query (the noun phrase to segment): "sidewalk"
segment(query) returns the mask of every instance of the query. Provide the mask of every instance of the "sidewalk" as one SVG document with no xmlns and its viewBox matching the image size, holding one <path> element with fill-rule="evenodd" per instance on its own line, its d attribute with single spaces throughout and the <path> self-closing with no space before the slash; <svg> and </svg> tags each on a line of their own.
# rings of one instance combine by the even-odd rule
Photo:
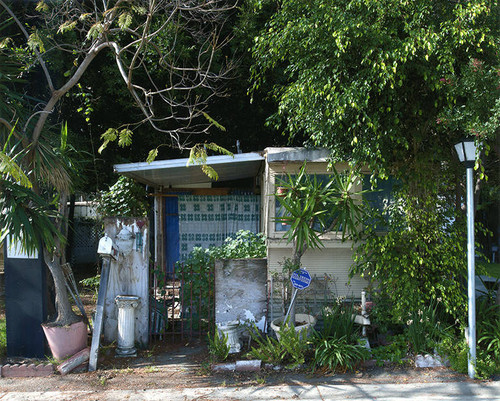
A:
<svg viewBox="0 0 500 401">
<path fill-rule="evenodd" d="M 229 401 L 305 400 L 362 401 L 368 400 L 387 401 L 428 400 L 464 401 L 473 400 L 483 401 L 500 399 L 500 381 L 484 383 L 468 382 L 393 384 L 360 384 L 304 385 L 300 386 L 292 385 L 235 387 L 170 389 L 128 390 L 82 391 L 10 392 L 0 393 L 0 400 L 30 401 L 49 400 L 53 401 L 66 400 L 95 400 L 118 401 L 127 400 L 142 401 L 162 400 L 175 401 L 186 401 L 193 400 L 216 401 L 222 400 Z"/>
</svg>

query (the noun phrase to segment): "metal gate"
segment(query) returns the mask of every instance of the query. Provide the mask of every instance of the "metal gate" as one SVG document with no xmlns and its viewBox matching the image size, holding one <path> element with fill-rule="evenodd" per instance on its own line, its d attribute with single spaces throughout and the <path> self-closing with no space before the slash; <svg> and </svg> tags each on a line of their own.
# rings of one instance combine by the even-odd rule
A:
<svg viewBox="0 0 500 401">
<path fill-rule="evenodd" d="M 209 266 L 194 267 L 190 265 L 178 265 L 169 270 L 156 268 L 151 271 L 150 283 L 152 283 L 150 309 L 150 340 L 160 340 L 174 343 L 188 339 L 201 338 L 214 328 L 215 317 L 214 298 L 214 268 L 213 264 Z"/>
</svg>

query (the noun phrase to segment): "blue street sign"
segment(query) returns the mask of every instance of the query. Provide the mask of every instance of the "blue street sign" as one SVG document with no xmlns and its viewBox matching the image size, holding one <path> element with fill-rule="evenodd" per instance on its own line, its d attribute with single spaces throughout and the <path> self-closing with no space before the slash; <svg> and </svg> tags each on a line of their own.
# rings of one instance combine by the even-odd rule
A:
<svg viewBox="0 0 500 401">
<path fill-rule="evenodd" d="M 311 277 L 308 271 L 304 269 L 298 269 L 293 272 L 291 276 L 291 280 L 293 287 L 299 289 L 303 289 L 307 288 L 310 284 L 311 280 Z"/>
</svg>

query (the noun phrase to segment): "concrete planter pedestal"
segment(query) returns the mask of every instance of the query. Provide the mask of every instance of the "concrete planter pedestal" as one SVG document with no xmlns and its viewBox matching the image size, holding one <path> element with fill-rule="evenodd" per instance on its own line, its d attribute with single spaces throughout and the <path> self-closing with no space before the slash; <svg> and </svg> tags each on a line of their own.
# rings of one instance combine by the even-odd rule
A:
<svg viewBox="0 0 500 401">
<path fill-rule="evenodd" d="M 115 299 L 118 309 L 118 346 L 116 350 L 116 356 L 123 357 L 133 357 L 137 355 L 137 351 L 135 347 L 135 309 L 139 306 L 139 296 L 123 295 L 118 295 Z"/>
<path fill-rule="evenodd" d="M 239 353 L 241 350 L 241 345 L 239 339 L 239 321 L 232 321 L 220 326 L 219 325 L 218 329 L 227 339 L 227 343 L 230 347 L 229 353 Z"/>
<path fill-rule="evenodd" d="M 295 314 L 295 331 L 300 333 L 300 339 L 305 339 L 310 336 L 315 325 L 317 320 L 314 316 L 306 314 Z M 279 318 L 275 319 L 271 322 L 271 327 L 274 331 L 278 340 L 280 339 L 280 329 L 284 321 L 284 316 Z"/>
</svg>

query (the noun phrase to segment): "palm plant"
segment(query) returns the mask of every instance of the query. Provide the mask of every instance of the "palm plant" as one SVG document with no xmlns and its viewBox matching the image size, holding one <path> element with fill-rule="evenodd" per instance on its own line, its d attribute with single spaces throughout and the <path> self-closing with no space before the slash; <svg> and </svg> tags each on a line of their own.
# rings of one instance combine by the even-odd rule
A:
<svg viewBox="0 0 500 401">
<path fill-rule="evenodd" d="M 283 235 L 293 247 L 292 260 L 295 266 L 300 266 L 300 260 L 308 248 L 323 248 L 322 236 L 326 233 L 333 231 L 340 231 L 342 241 L 355 235 L 364 214 L 362 195 L 365 191 L 354 191 L 355 184 L 359 184 L 359 180 L 356 176 L 353 169 L 343 173 L 338 173 L 334 168 L 330 173 L 330 178 L 325 182 L 321 181 L 316 175 L 311 175 L 307 173 L 306 163 L 304 162 L 297 175 L 286 174 L 286 178 L 277 178 L 277 182 L 283 193 L 276 194 L 276 198 L 283 209 L 284 215 L 280 217 L 275 217 L 275 221 L 289 225 L 290 229 Z"/>
<path fill-rule="evenodd" d="M 292 244 L 292 256 L 291 263 L 297 270 L 301 265 L 301 259 L 308 248 L 318 249 L 323 247 L 322 235 L 332 231 L 340 232 L 342 241 L 352 237 L 356 234 L 365 213 L 362 200 L 362 196 L 365 191 L 355 191 L 355 187 L 360 181 L 353 169 L 340 173 L 333 168 L 328 179 L 325 183 L 315 175 L 308 174 L 306 162 L 301 167 L 297 175 L 287 174 L 285 178 L 277 178 L 277 184 L 280 190 L 275 195 L 283 212 L 282 217 L 276 217 L 275 221 L 288 225 L 289 229 L 284 235 L 288 242 Z M 294 305 L 290 305 L 290 315 L 295 316 Z"/>
<path fill-rule="evenodd" d="M 21 244 L 22 249 L 31 254 L 43 244 L 44 259 L 54 280 L 56 296 L 55 300 L 57 315 L 53 324 L 65 326 L 79 320 L 72 310 L 67 291 L 62 266 L 65 262 L 63 248 L 66 235 L 65 210 L 67 203 L 67 194 L 70 189 L 70 174 L 64 162 L 66 145 L 65 140 L 67 133 L 64 129 L 60 148 L 53 148 L 42 142 L 35 148 L 23 148 L 17 145 L 23 141 L 22 134 L 16 131 L 14 127 L 0 153 L 0 243 L 9 236 L 13 242 Z M 16 141 L 12 136 L 22 138 Z"/>
<path fill-rule="evenodd" d="M 14 85 L 21 83 L 18 78 L 20 67 L 11 56 L 2 52 L 1 45 L 7 41 L 0 39 L 0 88 L 3 92 L 0 103 L 0 244 L 9 236 L 14 243 L 19 243 L 24 251 L 31 254 L 43 244 L 44 259 L 54 280 L 56 296 L 56 308 L 57 314 L 54 324 L 65 326 L 79 320 L 72 310 L 66 288 L 62 265 L 65 261 L 62 249 L 66 232 L 64 216 L 67 203 L 67 195 L 71 188 L 71 172 L 72 164 L 69 157 L 69 147 L 67 143 L 67 128 L 64 124 L 60 136 L 60 144 L 56 146 L 43 140 L 39 140 L 34 143 L 26 133 L 32 128 L 29 117 L 21 121 L 25 115 L 22 98 Z M 7 25 L 1 24 L 0 32 Z M 45 136 L 50 137 L 51 133 L 47 132 Z"/>
</svg>

